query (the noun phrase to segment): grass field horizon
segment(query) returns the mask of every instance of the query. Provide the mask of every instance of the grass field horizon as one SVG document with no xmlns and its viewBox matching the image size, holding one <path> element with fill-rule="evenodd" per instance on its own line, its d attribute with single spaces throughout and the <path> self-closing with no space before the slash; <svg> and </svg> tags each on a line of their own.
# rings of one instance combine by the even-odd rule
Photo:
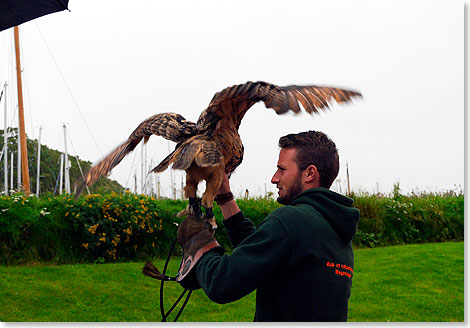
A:
<svg viewBox="0 0 470 328">
<path fill-rule="evenodd" d="M 0 266 L 0 322 L 107 322 L 156 322 L 161 320 L 159 308 L 159 281 L 144 277 L 141 272 L 143 262 L 130 262 L 126 263 L 61 265 L 44 265 Z M 447 242 L 442 243 L 394 246 L 355 250 L 355 272 L 349 308 L 348 321 L 357 322 L 464 322 L 464 242 Z M 196 290 L 178 321 L 195 322 L 217 321 L 222 322 L 243 322 L 252 321 L 255 308 L 255 292 L 233 303 L 222 305 L 211 302 L 202 290 Z M 165 309 L 169 308 L 182 290 L 176 283 L 165 283 Z M 175 272 L 179 264 L 179 258 L 172 258 L 168 272 Z M 157 267 L 163 267 L 163 260 L 155 260 Z"/>
</svg>

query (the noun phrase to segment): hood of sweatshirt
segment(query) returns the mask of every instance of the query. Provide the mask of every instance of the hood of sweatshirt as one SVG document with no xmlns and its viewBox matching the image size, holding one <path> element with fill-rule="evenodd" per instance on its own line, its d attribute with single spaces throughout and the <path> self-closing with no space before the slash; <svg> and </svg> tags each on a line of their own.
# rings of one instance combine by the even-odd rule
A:
<svg viewBox="0 0 470 328">
<path fill-rule="evenodd" d="M 354 237 L 356 232 L 359 219 L 359 209 L 352 207 L 353 203 L 352 199 L 325 188 L 312 188 L 301 193 L 288 205 L 305 204 L 310 205 L 320 212 L 331 226 L 345 242 L 350 242 Z"/>
</svg>

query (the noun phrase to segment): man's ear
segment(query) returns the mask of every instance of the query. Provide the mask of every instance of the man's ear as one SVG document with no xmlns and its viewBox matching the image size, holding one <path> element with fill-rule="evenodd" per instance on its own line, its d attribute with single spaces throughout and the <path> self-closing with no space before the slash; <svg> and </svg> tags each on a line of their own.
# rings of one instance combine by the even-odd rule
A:
<svg viewBox="0 0 470 328">
<path fill-rule="evenodd" d="M 305 183 L 309 184 L 314 183 L 314 184 L 318 184 L 320 179 L 319 174 L 319 173 L 316 166 L 312 164 L 313 165 L 308 166 L 304 171 L 304 179 Z"/>
</svg>

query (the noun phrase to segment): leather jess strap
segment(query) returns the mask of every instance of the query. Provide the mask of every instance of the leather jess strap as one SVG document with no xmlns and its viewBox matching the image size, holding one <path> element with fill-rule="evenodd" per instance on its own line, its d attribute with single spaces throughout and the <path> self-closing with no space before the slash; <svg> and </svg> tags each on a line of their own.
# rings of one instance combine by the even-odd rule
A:
<svg viewBox="0 0 470 328">
<path fill-rule="evenodd" d="M 229 192 L 227 193 L 216 195 L 215 199 L 214 199 L 219 206 L 224 204 L 234 199 L 232 192 Z"/>
</svg>

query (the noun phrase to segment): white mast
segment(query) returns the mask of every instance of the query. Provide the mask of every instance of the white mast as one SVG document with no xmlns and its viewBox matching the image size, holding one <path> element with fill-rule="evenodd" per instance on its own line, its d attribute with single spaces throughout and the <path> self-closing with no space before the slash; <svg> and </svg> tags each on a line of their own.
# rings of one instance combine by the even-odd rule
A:
<svg viewBox="0 0 470 328">
<path fill-rule="evenodd" d="M 21 138 L 19 132 L 20 128 L 19 127 L 20 121 L 19 123 L 20 118 L 18 118 L 18 122 L 17 147 L 18 151 L 17 152 L 18 157 L 17 162 L 17 187 L 19 192 L 22 188 L 22 166 L 21 149 L 22 151 L 21 144 Z"/>
<path fill-rule="evenodd" d="M 39 129 L 38 148 L 37 169 L 36 191 L 36 196 L 39 197 L 40 191 L 40 165 L 41 147 L 41 137 L 42 127 L 41 125 Z"/>
<path fill-rule="evenodd" d="M 137 172 L 135 172 L 134 175 L 135 184 L 134 189 L 134 193 L 136 194 L 138 193 L 137 184 Z"/>
<path fill-rule="evenodd" d="M 174 176 L 173 171 L 175 170 L 170 170 L 171 185 L 170 189 L 174 199 L 176 200 L 176 191 L 174 179 Z M 171 150 L 169 141 L 167 142 L 168 146 L 168 151 L 170 154 Z"/>
<path fill-rule="evenodd" d="M 69 194 L 70 194 L 70 181 L 69 172 L 70 168 L 69 163 L 67 148 L 66 130 L 66 126 L 65 124 L 63 125 L 64 131 L 64 161 L 65 169 L 64 167 L 65 175 L 64 173 L 65 181 L 65 192 Z"/>
<path fill-rule="evenodd" d="M 8 84 L 5 81 L 4 88 L 4 105 L 5 109 L 4 116 L 4 164 L 4 192 L 8 194 L 8 145 L 7 124 L 7 100 L 6 89 Z"/>
<path fill-rule="evenodd" d="M 155 195 L 157 194 L 156 191 L 157 184 L 156 179 L 156 174 L 154 174 L 156 173 L 152 174 L 152 182 L 153 186 L 152 190 L 154 196 Z M 154 166 L 153 163 L 152 166 Z"/>
<path fill-rule="evenodd" d="M 15 153 L 11 152 L 11 164 L 10 181 L 10 185 L 13 190 L 13 188 L 14 183 L 13 185 L 14 178 L 13 180 L 14 170 L 14 154 Z"/>
<path fill-rule="evenodd" d="M 148 175 L 146 171 L 145 171 L 144 170 L 143 175 L 145 178 L 145 187 L 143 193 L 147 195 L 148 193 Z M 144 141 L 144 147 L 145 145 L 144 152 L 144 166 L 145 170 L 147 170 L 147 145 Z"/>
<path fill-rule="evenodd" d="M 157 199 L 160 199 L 160 176 L 157 176 Z"/>
<path fill-rule="evenodd" d="M 180 189 L 181 195 L 181 200 L 185 199 L 184 198 L 184 182 L 183 184 L 184 175 L 182 175 L 181 178 L 181 191 Z"/>
<path fill-rule="evenodd" d="M 153 196 L 153 188 L 154 190 L 153 183 L 153 175 L 151 171 L 153 167 L 153 159 L 150 159 L 146 181 L 147 187 L 147 195 L 149 196 Z"/>
<path fill-rule="evenodd" d="M 63 170 L 64 164 L 63 166 L 64 159 L 64 155 L 65 154 L 61 153 L 60 160 L 60 177 L 59 190 L 59 194 L 62 195 L 63 183 Z"/>
<path fill-rule="evenodd" d="M 144 140 L 142 140 L 141 153 L 141 180 L 140 193 L 143 194 L 144 192 L 144 149 L 145 145 Z"/>
</svg>

